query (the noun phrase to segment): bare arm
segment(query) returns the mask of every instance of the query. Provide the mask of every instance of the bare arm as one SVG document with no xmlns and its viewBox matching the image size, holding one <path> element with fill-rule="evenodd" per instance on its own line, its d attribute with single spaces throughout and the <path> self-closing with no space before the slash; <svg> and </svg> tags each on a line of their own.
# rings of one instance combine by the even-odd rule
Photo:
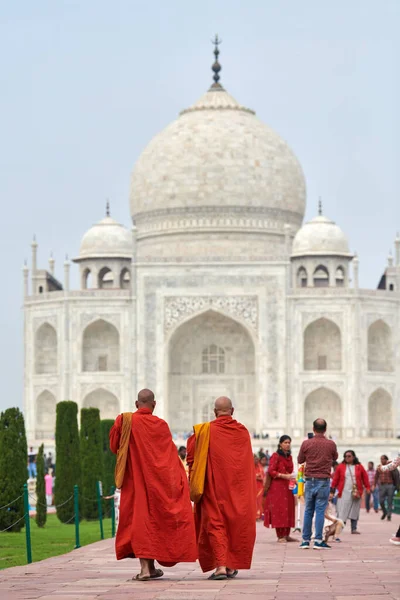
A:
<svg viewBox="0 0 400 600">
<path fill-rule="evenodd" d="M 380 471 L 392 471 L 396 469 L 396 468 L 400 466 L 400 456 L 396 458 L 396 459 L 389 463 L 385 465 L 380 465 L 379 468 Z M 375 477 L 375 482 L 376 484 L 376 479 L 378 474 L 378 470 L 377 473 Z"/>
</svg>

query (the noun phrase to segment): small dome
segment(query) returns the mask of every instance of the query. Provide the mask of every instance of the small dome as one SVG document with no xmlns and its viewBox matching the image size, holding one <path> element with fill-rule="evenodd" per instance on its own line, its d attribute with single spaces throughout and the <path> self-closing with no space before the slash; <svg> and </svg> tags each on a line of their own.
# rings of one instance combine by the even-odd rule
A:
<svg viewBox="0 0 400 600">
<path fill-rule="evenodd" d="M 109 216 L 106 216 L 87 231 L 82 238 L 78 260 L 90 258 L 132 258 L 132 240 L 130 232 L 122 225 Z"/>
<path fill-rule="evenodd" d="M 297 233 L 293 242 L 292 253 L 292 257 L 296 257 L 308 255 L 338 255 L 351 257 L 347 238 L 338 225 L 324 215 L 318 215 L 304 225 Z"/>
</svg>

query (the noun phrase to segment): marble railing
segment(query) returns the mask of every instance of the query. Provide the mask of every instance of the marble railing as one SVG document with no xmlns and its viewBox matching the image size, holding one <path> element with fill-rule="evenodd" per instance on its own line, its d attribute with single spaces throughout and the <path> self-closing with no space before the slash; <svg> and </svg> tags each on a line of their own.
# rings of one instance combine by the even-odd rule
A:
<svg viewBox="0 0 400 600">
<path fill-rule="evenodd" d="M 69 298 L 73 299 L 80 298 L 84 299 L 89 298 L 128 298 L 132 296 L 130 290 L 122 289 L 110 289 L 91 289 L 85 290 L 59 291 L 49 292 L 32 296 L 28 296 L 25 300 L 26 303 L 37 303 L 47 301 L 60 301 Z"/>
</svg>

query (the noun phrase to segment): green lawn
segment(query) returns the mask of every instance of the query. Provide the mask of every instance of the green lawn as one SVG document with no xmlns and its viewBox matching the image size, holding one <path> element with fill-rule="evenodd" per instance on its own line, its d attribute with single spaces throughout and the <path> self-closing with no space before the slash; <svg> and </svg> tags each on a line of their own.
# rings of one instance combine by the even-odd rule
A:
<svg viewBox="0 0 400 600">
<path fill-rule="evenodd" d="M 60 523 L 60 522 L 54 513 L 47 516 L 47 521 L 44 528 L 37 527 L 35 520 L 31 517 L 32 561 L 38 561 L 74 550 L 75 544 L 75 529 L 74 525 Z M 25 528 L 18 533 L 10 533 L 8 532 L 0 533 L 0 569 L 26 564 L 26 541 Z M 80 545 L 83 546 L 100 540 L 100 529 L 98 521 L 81 521 L 80 526 Z M 103 520 L 105 538 L 111 537 L 111 518 Z"/>
</svg>

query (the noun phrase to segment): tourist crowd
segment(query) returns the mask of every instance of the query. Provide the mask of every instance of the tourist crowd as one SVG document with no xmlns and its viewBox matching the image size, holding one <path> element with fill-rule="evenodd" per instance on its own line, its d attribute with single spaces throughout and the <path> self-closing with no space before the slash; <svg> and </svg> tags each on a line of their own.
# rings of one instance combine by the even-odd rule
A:
<svg viewBox="0 0 400 600">
<path fill-rule="evenodd" d="M 340 542 L 339 533 L 349 520 L 352 534 L 359 535 L 358 524 L 362 503 L 368 514 L 372 508 L 377 514 L 381 509 L 381 519 L 391 521 L 395 493 L 400 491 L 399 458 L 391 462 L 387 455 L 382 455 L 377 470 L 371 460 L 365 470 L 352 449 L 345 451 L 341 464 L 337 462 L 338 455 L 335 442 L 325 437 L 326 423 L 322 418 L 314 421 L 314 433 L 302 445 L 296 461 L 305 467 L 306 482 L 304 500 L 304 516 L 300 548 L 309 549 L 312 536 L 312 526 L 314 517 L 314 549 L 329 549 L 328 539 L 331 535 L 335 542 Z M 257 491 L 256 504 L 257 519 L 263 520 L 265 526 L 275 528 L 279 543 L 298 541 L 290 535 L 291 528 L 295 527 L 295 505 L 303 499 L 297 488 L 297 478 L 291 453 L 291 438 L 285 435 L 280 438 L 277 451 L 267 458 L 262 449 L 254 455 L 255 475 Z M 400 546 L 400 527 L 395 536 L 391 538 L 390 542 Z"/>
</svg>

